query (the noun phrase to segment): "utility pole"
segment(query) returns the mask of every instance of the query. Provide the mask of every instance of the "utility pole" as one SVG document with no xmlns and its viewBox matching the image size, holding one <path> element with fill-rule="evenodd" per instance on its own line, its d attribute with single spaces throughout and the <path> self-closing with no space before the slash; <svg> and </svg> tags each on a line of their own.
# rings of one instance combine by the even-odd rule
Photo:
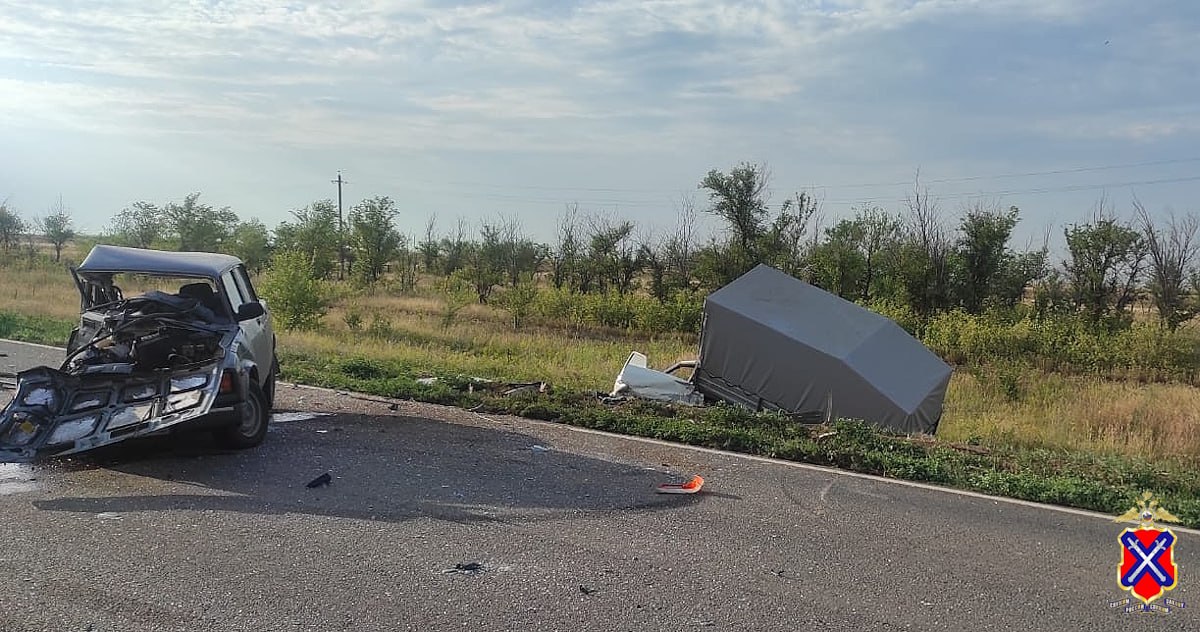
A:
<svg viewBox="0 0 1200 632">
<path fill-rule="evenodd" d="M 343 242 L 344 234 L 343 209 L 342 196 L 342 185 L 349 183 L 342 178 L 340 169 L 336 180 L 330 182 L 337 184 L 338 196 L 338 215 L 339 219 L 338 230 L 338 252 L 339 272 L 338 279 L 343 281 L 344 275 L 344 246 Z"/>
</svg>

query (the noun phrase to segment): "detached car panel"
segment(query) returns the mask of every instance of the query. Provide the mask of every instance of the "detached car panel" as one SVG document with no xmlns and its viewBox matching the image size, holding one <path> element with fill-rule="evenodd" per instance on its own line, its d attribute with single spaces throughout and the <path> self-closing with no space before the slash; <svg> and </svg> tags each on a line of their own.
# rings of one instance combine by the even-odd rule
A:
<svg viewBox="0 0 1200 632">
<path fill-rule="evenodd" d="M 39 367 L 19 373 L 15 396 L 0 413 L 0 461 L 25 461 L 74 453 L 187 424 L 213 428 L 224 444 L 236 448 L 252 447 L 263 440 L 274 393 L 277 365 L 269 312 L 256 296 L 240 260 L 226 255 L 166 252 L 97 245 L 81 266 L 72 271 L 81 294 L 81 322 L 71 336 L 65 360 L 59 368 Z M 118 274 L 183 281 L 176 293 L 155 290 L 127 299 L 113 280 Z"/>
</svg>

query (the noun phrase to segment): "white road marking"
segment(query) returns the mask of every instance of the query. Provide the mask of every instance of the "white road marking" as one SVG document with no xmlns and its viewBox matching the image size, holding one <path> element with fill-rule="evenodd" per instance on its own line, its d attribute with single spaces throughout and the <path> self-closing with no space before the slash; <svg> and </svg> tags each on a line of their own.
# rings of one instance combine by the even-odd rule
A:
<svg viewBox="0 0 1200 632">
<path fill-rule="evenodd" d="M 332 413 L 316 412 L 286 412 L 284 413 L 273 413 L 271 419 L 271 423 L 282 423 L 304 421 L 330 415 Z"/>
</svg>

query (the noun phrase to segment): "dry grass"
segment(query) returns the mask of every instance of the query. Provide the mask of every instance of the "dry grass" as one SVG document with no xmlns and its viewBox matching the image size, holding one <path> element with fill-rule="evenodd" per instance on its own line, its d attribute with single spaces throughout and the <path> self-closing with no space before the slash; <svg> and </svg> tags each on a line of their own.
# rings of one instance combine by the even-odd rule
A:
<svg viewBox="0 0 1200 632">
<path fill-rule="evenodd" d="M 1147 384 L 1087 377 L 1069 377 L 1055 374 L 1027 373 L 1019 376 L 1017 393 L 1006 387 L 1003 379 L 994 375 L 957 372 L 951 382 L 938 438 L 953 441 L 980 440 L 987 443 L 1077 449 L 1108 454 L 1122 454 L 1146 457 L 1170 455 L 1200 455 L 1200 435 L 1194 431 L 1200 419 L 1200 390 L 1184 384 Z"/>
<path fill-rule="evenodd" d="M 417 374 L 464 374 L 520 381 L 546 380 L 566 388 L 607 391 L 631 349 L 646 353 L 656 368 L 696 356 L 695 339 L 679 336 L 651 338 L 614 331 L 575 331 L 565 328 L 533 327 L 517 332 L 504 311 L 474 304 L 460 311 L 449 327 L 443 327 L 443 302 L 436 296 L 401 297 L 380 294 L 344 299 L 327 314 L 322 332 L 280 332 L 281 347 L 288 352 L 371 358 L 404 365 Z M 944 440 L 1075 449 L 1142 456 L 1200 455 L 1200 434 L 1194 431 L 1200 418 L 1200 390 L 1181 384 L 1151 384 L 1028 372 L 1012 376 L 989 371 L 977 374 L 959 371 L 952 379 L 938 436 Z M 72 320 L 77 316 L 78 296 L 65 269 L 58 268 L 7 269 L 0 276 L 0 310 Z M 345 319 L 350 307 L 362 315 L 361 331 L 351 331 Z"/>
<path fill-rule="evenodd" d="M 515 332 L 506 313 L 487 306 L 473 305 L 459 312 L 450 326 L 443 326 L 443 302 L 433 297 L 398 297 L 377 296 L 354 299 L 363 319 L 360 332 L 351 331 L 345 321 L 346 307 L 336 305 L 326 317 L 322 332 L 282 333 L 280 344 L 295 352 L 318 351 L 398 362 L 424 373 L 457 373 L 519 381 L 545 380 L 572 389 L 610 390 L 615 377 L 632 349 L 647 354 L 654 366 L 664 367 L 676 361 L 696 358 L 696 341 L 688 336 L 671 335 L 652 338 L 606 332 L 579 332 L 549 327 L 527 327 Z"/>
</svg>

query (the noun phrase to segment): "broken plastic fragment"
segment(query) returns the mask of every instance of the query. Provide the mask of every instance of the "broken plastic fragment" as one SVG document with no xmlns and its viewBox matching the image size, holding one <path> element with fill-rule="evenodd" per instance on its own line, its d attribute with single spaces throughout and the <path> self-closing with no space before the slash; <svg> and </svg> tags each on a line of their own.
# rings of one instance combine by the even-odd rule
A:
<svg viewBox="0 0 1200 632">
<path fill-rule="evenodd" d="M 327 472 L 306 484 L 306 488 L 314 488 L 330 484 L 332 480 L 331 473 Z"/>
<path fill-rule="evenodd" d="M 703 397 L 691 383 L 664 372 L 654 370 L 647 367 L 647 359 L 645 355 L 635 351 L 630 354 L 625 365 L 617 377 L 612 391 L 609 396 L 614 398 L 626 395 L 652 400 L 666 401 L 693 406 L 703 405 Z"/>
<path fill-rule="evenodd" d="M 671 494 L 693 494 L 700 491 L 704 483 L 704 479 L 700 475 L 695 475 L 691 480 L 683 484 L 660 484 L 656 490 L 658 493 Z"/>
<path fill-rule="evenodd" d="M 452 573 L 471 574 L 484 570 L 484 564 L 477 562 L 470 562 L 468 563 L 458 563 L 452 568 L 443 570 L 442 572 L 448 574 Z"/>
</svg>

